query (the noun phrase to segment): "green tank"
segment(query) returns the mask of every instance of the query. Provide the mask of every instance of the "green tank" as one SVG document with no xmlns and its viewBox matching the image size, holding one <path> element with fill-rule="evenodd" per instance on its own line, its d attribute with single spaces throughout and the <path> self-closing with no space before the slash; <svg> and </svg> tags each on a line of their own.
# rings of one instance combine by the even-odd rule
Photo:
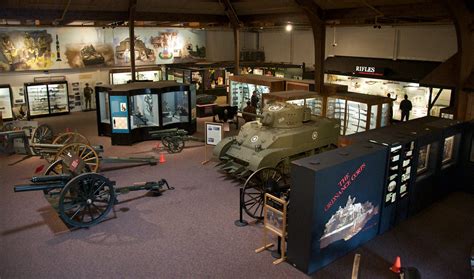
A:
<svg viewBox="0 0 474 279">
<path fill-rule="evenodd" d="M 247 123 L 241 127 L 238 136 L 224 138 L 213 150 L 213 155 L 219 159 L 221 168 L 230 174 L 244 179 L 260 169 L 266 167 L 278 168 L 284 175 L 289 173 L 290 161 L 315 154 L 325 149 L 337 146 L 339 131 L 339 123 L 334 120 L 322 117 L 312 116 L 309 108 L 284 102 L 273 102 L 266 105 L 261 115 L 252 115 L 258 119 Z"/>
</svg>

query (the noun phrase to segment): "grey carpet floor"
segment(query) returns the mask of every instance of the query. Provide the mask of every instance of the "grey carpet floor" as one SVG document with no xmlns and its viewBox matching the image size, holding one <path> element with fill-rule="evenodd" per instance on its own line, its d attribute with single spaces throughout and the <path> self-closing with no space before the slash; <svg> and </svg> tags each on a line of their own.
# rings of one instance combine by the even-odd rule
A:
<svg viewBox="0 0 474 279">
<path fill-rule="evenodd" d="M 255 254 L 253 250 L 262 245 L 262 225 L 252 225 L 242 228 L 235 227 L 234 222 L 238 217 L 238 194 L 240 184 L 225 177 L 217 171 L 212 163 L 203 166 L 204 152 L 202 144 L 189 142 L 189 146 L 178 154 L 165 154 L 165 164 L 110 170 L 113 165 L 103 166 L 104 174 L 119 186 L 130 185 L 138 181 L 149 181 L 165 178 L 175 190 L 166 192 L 161 197 L 152 197 L 143 192 L 136 192 L 118 197 L 120 202 L 109 215 L 107 220 L 91 228 L 69 231 L 40 192 L 14 193 L 12 189 L 15 184 L 27 183 L 38 166 L 46 163 L 40 158 L 31 158 L 13 165 L 8 165 L 22 159 L 21 155 L 6 156 L 0 153 L 0 278 L 248 278 L 310 278 L 287 263 L 274 266 L 269 252 Z M 361 278 L 397 278 L 388 270 L 396 256 L 401 256 L 402 266 L 414 266 L 419 269 L 423 278 L 470 278 L 469 256 L 474 237 L 474 196 L 466 193 L 455 193 L 435 204 L 386 233 L 370 241 L 311 276 L 315 278 L 350 278 L 354 253 L 361 253 Z M 158 141 L 148 141 L 129 146 L 110 146 L 110 138 L 97 136 L 97 130 L 95 112 L 79 112 L 64 116 L 37 119 L 41 123 L 51 124 L 57 132 L 70 128 L 86 135 L 93 144 L 103 144 L 105 149 L 104 156 L 160 156 L 153 149 Z M 203 122 L 211 119 L 200 119 L 197 136 L 202 136 Z"/>
</svg>

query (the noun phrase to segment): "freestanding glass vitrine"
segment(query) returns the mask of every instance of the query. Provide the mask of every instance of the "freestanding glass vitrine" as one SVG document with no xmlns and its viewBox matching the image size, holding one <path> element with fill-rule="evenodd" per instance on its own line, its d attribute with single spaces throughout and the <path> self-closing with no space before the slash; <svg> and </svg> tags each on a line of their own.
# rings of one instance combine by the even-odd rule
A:
<svg viewBox="0 0 474 279">
<path fill-rule="evenodd" d="M 159 82 L 140 82 L 114 86 L 96 87 L 96 99 L 100 109 L 97 110 L 98 132 L 99 135 L 104 135 L 111 136 L 113 145 L 130 145 L 136 142 L 152 139 L 150 132 L 164 129 L 173 128 L 185 129 L 188 133 L 193 134 L 196 130 L 196 95 L 194 85 L 179 84 L 174 81 L 161 81 Z"/>
<path fill-rule="evenodd" d="M 58 81 L 56 82 L 48 82 L 44 83 L 40 82 L 30 83 L 25 83 L 26 94 L 28 107 L 28 113 L 31 118 L 69 113 L 68 85 L 67 81 Z"/>
<path fill-rule="evenodd" d="M 0 85 L 0 109 L 1 115 L 3 120 L 9 120 L 13 119 L 12 104 L 12 93 L 10 85 L 6 84 L 2 85 Z"/>
</svg>

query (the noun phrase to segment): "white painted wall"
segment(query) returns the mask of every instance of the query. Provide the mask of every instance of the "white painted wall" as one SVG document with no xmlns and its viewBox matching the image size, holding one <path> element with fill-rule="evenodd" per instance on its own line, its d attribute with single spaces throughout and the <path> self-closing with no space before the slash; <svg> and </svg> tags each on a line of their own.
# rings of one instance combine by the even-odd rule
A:
<svg viewBox="0 0 474 279">
<path fill-rule="evenodd" d="M 333 46 L 334 36 L 334 28 L 329 26 L 326 30 L 326 56 L 350 56 L 395 59 L 404 59 L 434 61 L 445 61 L 457 51 L 457 42 L 454 26 L 450 25 L 435 26 L 397 27 L 390 27 L 384 26 L 380 29 L 375 29 L 371 26 L 363 27 L 336 27 L 335 40 L 338 46 Z M 260 33 L 260 47 L 264 49 L 267 62 L 283 62 L 299 64 L 305 62 L 308 68 L 314 64 L 314 44 L 312 30 L 287 32 L 283 31 L 264 31 Z M 398 42 L 395 41 L 398 32 Z M 213 43 L 208 40 L 208 46 Z"/>
</svg>

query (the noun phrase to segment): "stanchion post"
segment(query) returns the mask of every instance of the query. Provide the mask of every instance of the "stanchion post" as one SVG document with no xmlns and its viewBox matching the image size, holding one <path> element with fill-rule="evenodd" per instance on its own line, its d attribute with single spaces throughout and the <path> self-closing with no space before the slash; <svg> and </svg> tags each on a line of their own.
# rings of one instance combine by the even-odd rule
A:
<svg viewBox="0 0 474 279">
<path fill-rule="evenodd" d="M 239 193 L 239 219 L 234 222 L 235 225 L 239 227 L 247 226 L 248 224 L 249 223 L 245 220 L 243 220 L 243 189 L 241 186 Z"/>
</svg>

